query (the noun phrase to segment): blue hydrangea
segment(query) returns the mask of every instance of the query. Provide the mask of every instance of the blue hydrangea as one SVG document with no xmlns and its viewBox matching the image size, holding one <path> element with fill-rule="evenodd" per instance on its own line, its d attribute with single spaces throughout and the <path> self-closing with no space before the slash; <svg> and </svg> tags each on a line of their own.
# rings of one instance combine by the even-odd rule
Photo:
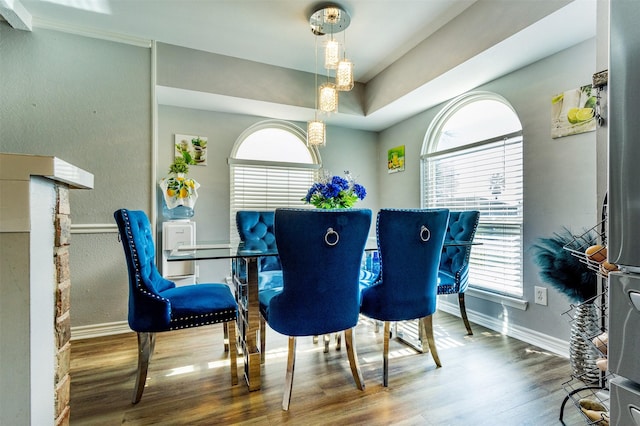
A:
<svg viewBox="0 0 640 426">
<path fill-rule="evenodd" d="M 328 209 L 343 208 L 350 208 L 359 200 L 366 198 L 366 189 L 362 185 L 355 183 L 354 179 L 350 176 L 348 172 L 345 172 L 346 177 L 338 176 L 325 177 L 321 182 L 314 183 L 309 189 L 306 195 L 302 200 L 307 203 L 312 204 L 318 208 Z"/>
</svg>

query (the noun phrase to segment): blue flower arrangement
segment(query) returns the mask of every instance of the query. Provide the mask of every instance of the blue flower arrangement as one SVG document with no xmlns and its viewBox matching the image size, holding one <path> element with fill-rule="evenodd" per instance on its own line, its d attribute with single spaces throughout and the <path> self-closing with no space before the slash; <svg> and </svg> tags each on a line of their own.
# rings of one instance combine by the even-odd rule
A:
<svg viewBox="0 0 640 426">
<path fill-rule="evenodd" d="M 317 208 L 326 209 L 351 208 L 359 200 L 363 200 L 366 196 L 366 189 L 355 181 L 347 170 L 345 177 L 337 176 L 327 176 L 320 181 L 313 184 L 306 195 L 302 200 L 309 204 L 313 205 Z"/>
</svg>

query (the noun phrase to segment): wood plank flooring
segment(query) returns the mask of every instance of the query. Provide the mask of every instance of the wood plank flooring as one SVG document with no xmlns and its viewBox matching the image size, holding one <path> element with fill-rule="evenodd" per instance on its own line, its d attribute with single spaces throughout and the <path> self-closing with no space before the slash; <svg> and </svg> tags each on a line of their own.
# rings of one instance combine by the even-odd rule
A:
<svg viewBox="0 0 640 426">
<path fill-rule="evenodd" d="M 419 354 L 395 339 L 390 346 L 389 388 L 382 387 L 382 332 L 376 333 L 371 323 L 362 321 L 356 329 L 357 351 L 366 386 L 364 392 L 357 389 L 351 376 L 345 349 L 323 353 L 323 344 L 313 344 L 311 337 L 299 338 L 294 385 L 289 413 L 281 410 L 286 361 L 286 338 L 269 329 L 267 333 L 267 358 L 263 370 L 261 391 L 249 392 L 242 376 L 242 360 L 238 360 L 239 385 L 231 387 L 228 360 L 223 350 L 221 325 L 158 334 L 155 353 L 150 365 L 146 388 L 140 403 L 132 406 L 131 402 L 137 359 L 135 333 L 73 341 L 71 360 L 71 425 L 218 425 L 231 424 L 254 425 L 322 425 L 326 424 L 363 425 L 557 425 L 561 403 L 566 394 L 561 385 L 570 377 L 570 367 L 567 359 L 476 325 L 473 336 L 466 336 L 461 319 L 439 311 L 434 317 L 434 329 L 442 368 L 436 368 L 430 354 Z M 565 425 L 585 424 L 584 418 L 569 401 L 564 416 Z"/>
</svg>

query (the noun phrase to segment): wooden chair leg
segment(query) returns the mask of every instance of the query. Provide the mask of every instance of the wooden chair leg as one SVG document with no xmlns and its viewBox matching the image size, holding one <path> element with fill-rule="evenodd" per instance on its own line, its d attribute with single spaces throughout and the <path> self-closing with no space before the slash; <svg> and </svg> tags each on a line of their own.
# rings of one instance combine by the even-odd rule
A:
<svg viewBox="0 0 640 426">
<path fill-rule="evenodd" d="M 323 336 L 324 349 L 323 351 L 324 353 L 328 353 L 329 351 L 330 338 L 330 334 L 326 334 L 324 335 Z"/>
<path fill-rule="evenodd" d="M 262 315 L 260 317 L 260 348 L 261 364 L 265 364 L 266 350 L 266 322 Z"/>
<path fill-rule="evenodd" d="M 238 385 L 237 362 L 237 344 L 236 339 L 235 320 L 223 323 L 228 334 L 229 348 L 230 365 L 231 373 L 231 381 L 232 385 Z"/>
<path fill-rule="evenodd" d="M 461 316 L 467 331 L 468 336 L 469 335 L 473 335 L 473 334 L 467 315 L 465 301 L 465 297 L 464 293 L 458 293 L 458 299 Z"/>
<path fill-rule="evenodd" d="M 425 329 L 423 322 L 418 319 L 417 323 L 418 325 L 418 339 L 420 343 L 420 348 L 415 347 L 413 348 L 417 350 L 421 353 L 425 353 L 429 351 L 429 350 L 428 346 L 424 344 L 426 332 Z"/>
<path fill-rule="evenodd" d="M 437 367 L 441 367 L 441 363 L 438 355 L 433 332 L 433 322 L 432 324 L 433 315 L 426 316 L 428 317 L 423 317 L 421 321 L 423 324 L 428 346 L 434 361 Z M 422 341 L 423 348 L 425 345 L 424 341 Z"/>
<path fill-rule="evenodd" d="M 390 321 L 384 321 L 384 327 L 383 331 L 384 335 L 383 344 L 383 386 L 386 387 L 388 386 L 388 356 L 389 350 L 390 328 Z"/>
<path fill-rule="evenodd" d="M 229 351 L 229 336 L 228 323 L 226 322 L 224 323 L 223 324 L 223 331 L 224 347 L 224 351 L 227 352 Z"/>
<path fill-rule="evenodd" d="M 285 382 L 285 386 L 282 404 L 282 409 L 287 412 L 289 408 L 292 390 L 294 374 L 296 350 L 296 338 L 290 336 L 288 339 L 288 356 L 286 373 Z"/>
<path fill-rule="evenodd" d="M 132 401 L 133 404 L 137 404 L 141 399 L 144 389 L 149 365 L 153 352 L 155 344 L 155 333 L 139 332 L 137 333 L 138 349 L 138 363 L 135 386 Z"/>
<path fill-rule="evenodd" d="M 354 328 L 351 328 L 344 331 L 345 335 L 345 343 L 346 347 L 352 375 L 356 383 L 357 388 L 360 390 L 364 390 L 365 386 L 363 377 L 359 365 L 357 357 L 357 353 L 355 345 L 354 332 Z"/>
</svg>

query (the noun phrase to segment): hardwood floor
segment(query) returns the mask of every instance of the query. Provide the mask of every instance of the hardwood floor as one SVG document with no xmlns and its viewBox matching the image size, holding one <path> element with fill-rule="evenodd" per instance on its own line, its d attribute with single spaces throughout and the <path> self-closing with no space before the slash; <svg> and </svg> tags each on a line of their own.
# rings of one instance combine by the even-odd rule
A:
<svg viewBox="0 0 640 426">
<path fill-rule="evenodd" d="M 364 391 L 358 391 L 351 376 L 345 349 L 323 353 L 323 344 L 313 344 L 311 337 L 299 338 L 294 385 L 289 413 L 281 410 L 286 361 L 286 338 L 268 329 L 266 362 L 263 368 L 261 391 L 249 392 L 242 376 L 242 362 L 239 358 L 240 385 L 230 386 L 229 363 L 223 350 L 221 325 L 158 334 L 155 353 L 150 365 L 146 388 L 141 401 L 136 405 L 131 404 L 136 364 L 136 338 L 134 333 L 72 342 L 71 369 L 71 425 L 201 425 L 228 424 L 261 425 L 295 424 L 306 425 L 332 424 L 403 425 L 558 425 L 560 406 L 566 394 L 561 385 L 569 379 L 570 367 L 567 359 L 473 324 L 474 336 L 466 336 L 461 319 L 439 311 L 434 318 L 436 341 L 443 368 L 436 368 L 429 353 L 422 355 L 393 339 L 390 346 L 389 388 L 382 387 L 382 337 L 369 322 L 362 322 L 356 329 L 357 351 L 366 386 Z M 582 415 L 568 402 L 564 417 L 566 425 L 586 424 Z"/>
</svg>

